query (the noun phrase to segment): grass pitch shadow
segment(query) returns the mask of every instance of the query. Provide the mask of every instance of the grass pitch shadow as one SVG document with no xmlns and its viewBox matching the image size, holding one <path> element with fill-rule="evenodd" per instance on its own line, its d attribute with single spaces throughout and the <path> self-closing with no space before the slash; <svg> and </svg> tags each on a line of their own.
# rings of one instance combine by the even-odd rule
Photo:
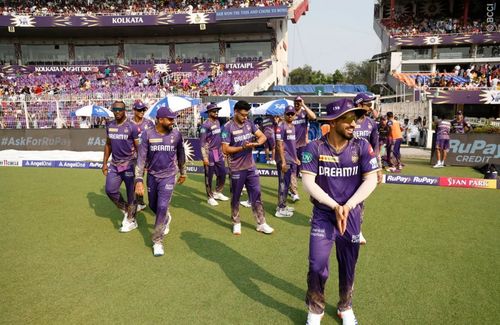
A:
<svg viewBox="0 0 500 325">
<path fill-rule="evenodd" d="M 303 300 L 305 296 L 305 291 L 293 284 L 273 275 L 250 259 L 242 255 L 237 251 L 218 241 L 213 239 L 206 238 L 197 233 L 186 231 L 181 233 L 181 239 L 185 241 L 190 249 L 203 258 L 207 260 L 218 264 L 228 278 L 241 293 L 266 307 L 274 309 L 290 319 L 294 324 L 305 323 L 306 313 L 305 309 L 299 309 L 288 305 L 275 299 L 271 296 L 261 290 L 255 282 L 262 282 L 272 286 L 282 291 L 299 300 Z"/>
</svg>

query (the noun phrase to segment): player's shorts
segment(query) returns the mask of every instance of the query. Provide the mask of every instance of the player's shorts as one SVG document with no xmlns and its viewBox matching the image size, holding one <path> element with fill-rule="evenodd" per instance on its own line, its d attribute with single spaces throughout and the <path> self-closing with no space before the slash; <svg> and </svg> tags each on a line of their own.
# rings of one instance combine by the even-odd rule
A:
<svg viewBox="0 0 500 325">
<path fill-rule="evenodd" d="M 450 146 L 449 139 L 437 139 L 436 142 L 436 148 L 439 149 L 446 151 L 448 151 Z"/>
</svg>

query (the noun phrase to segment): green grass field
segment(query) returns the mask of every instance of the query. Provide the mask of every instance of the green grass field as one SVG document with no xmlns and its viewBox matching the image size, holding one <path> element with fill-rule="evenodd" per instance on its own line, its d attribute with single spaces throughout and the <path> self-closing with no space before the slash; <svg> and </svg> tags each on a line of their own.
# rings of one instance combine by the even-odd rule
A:
<svg viewBox="0 0 500 325">
<path fill-rule="evenodd" d="M 310 205 L 304 193 L 295 205 L 297 212 L 290 219 L 277 219 L 271 213 L 275 210 L 277 179 L 261 177 L 262 191 L 268 223 L 276 229 L 271 237 L 256 232 L 250 210 L 242 207 L 243 233 L 240 237 L 232 236 L 228 201 L 213 208 L 206 203 L 202 175 L 191 175 L 184 185 L 176 187 L 171 210 L 174 217 L 170 233 L 165 240 L 166 256 L 159 258 L 152 257 L 150 237 L 155 218 L 149 209 L 138 215 L 139 229 L 125 235 L 118 232 L 122 216 L 103 193 L 104 178 L 99 170 L 46 169 L 38 168 L 0 168 L 1 195 L 0 260 L 0 324 L 304 324 L 307 312 L 304 302 L 306 283 Z M 368 200 L 363 231 L 369 243 L 360 250 L 353 308 L 360 324 L 495 324 L 500 317 L 500 191 L 382 184 Z M 435 170 L 423 161 L 409 161 L 404 174 L 482 177 L 470 168 L 451 167 Z M 323 324 L 336 324 L 337 280 L 336 259 L 332 256 L 327 292 L 328 305 Z"/>
</svg>

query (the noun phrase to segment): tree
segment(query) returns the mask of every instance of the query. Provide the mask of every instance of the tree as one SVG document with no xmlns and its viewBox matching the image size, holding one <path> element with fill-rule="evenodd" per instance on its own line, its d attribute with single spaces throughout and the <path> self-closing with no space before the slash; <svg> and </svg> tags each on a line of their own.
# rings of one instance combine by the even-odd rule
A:
<svg viewBox="0 0 500 325">
<path fill-rule="evenodd" d="M 371 80 L 371 63 L 367 60 L 360 63 L 350 62 L 346 63 L 343 69 L 343 73 L 345 77 L 345 82 L 351 84 L 365 84 L 369 89 L 372 83 Z"/>
<path fill-rule="evenodd" d="M 331 83 L 334 84 L 343 83 L 344 81 L 344 76 L 341 71 L 340 72 L 337 68 L 334 73 L 332 75 L 332 79 Z"/>
</svg>

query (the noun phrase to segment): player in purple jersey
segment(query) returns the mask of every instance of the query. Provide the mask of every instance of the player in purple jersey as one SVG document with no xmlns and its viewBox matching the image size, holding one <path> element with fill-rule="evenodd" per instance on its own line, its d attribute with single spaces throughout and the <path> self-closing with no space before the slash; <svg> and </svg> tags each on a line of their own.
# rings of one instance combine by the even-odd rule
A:
<svg viewBox="0 0 500 325">
<path fill-rule="evenodd" d="M 222 193 L 224 186 L 226 175 L 224 160 L 221 145 L 221 130 L 220 123 L 218 119 L 218 111 L 222 108 L 211 102 L 206 108 L 208 114 L 208 118 L 202 125 L 200 129 L 200 134 L 201 150 L 203 159 L 206 191 L 208 199 L 207 203 L 213 206 L 217 206 L 218 202 L 216 200 L 226 201 L 230 199 Z M 214 172 L 217 176 L 215 193 L 212 190 L 212 181 Z"/>
<path fill-rule="evenodd" d="M 330 121 L 330 132 L 325 136 L 308 144 L 302 155 L 302 180 L 305 191 L 310 195 L 314 206 L 312 215 L 309 251 L 309 269 L 307 279 L 308 286 L 306 301 L 309 310 L 307 324 L 320 324 L 325 308 L 325 285 L 329 275 L 329 259 L 332 247 L 335 243 L 338 266 L 339 292 L 340 299 L 337 305 L 337 312 L 344 324 L 357 324 L 352 308 L 352 298 L 356 264 L 358 259 L 361 210 L 360 204 L 376 189 L 379 166 L 377 156 L 366 139 L 354 137 L 356 121 L 365 111 L 355 107 L 351 99 L 342 99 L 327 105 L 326 114 L 322 119 Z"/>
<path fill-rule="evenodd" d="M 237 235 L 241 235 L 241 224 L 239 212 L 239 202 L 243 186 L 246 186 L 249 198 L 252 204 L 252 211 L 257 223 L 256 230 L 270 235 L 274 230 L 266 222 L 261 196 L 259 176 L 252 154 L 253 148 L 260 146 L 266 141 L 266 137 L 253 123 L 248 120 L 248 115 L 251 108 L 250 104 L 245 101 L 238 101 L 234 107 L 234 118 L 225 124 L 222 136 L 222 147 L 224 154 L 228 155 L 228 159 L 231 172 L 231 188 L 232 192 L 231 205 L 231 217 L 233 225 L 233 234 Z"/>
<path fill-rule="evenodd" d="M 470 132 L 472 128 L 470 123 L 466 120 L 465 120 L 461 111 L 457 111 L 456 116 L 455 114 L 455 119 L 451 121 L 451 133 L 463 134 L 466 133 Z"/>
<path fill-rule="evenodd" d="M 316 120 L 316 114 L 308 107 L 304 104 L 304 100 L 298 95 L 294 100 L 294 106 L 296 113 L 294 121 L 296 138 L 297 156 L 300 157 L 303 150 L 307 144 L 308 140 L 308 122 L 311 120 Z M 291 181 L 290 191 L 292 195 L 292 199 L 294 202 L 300 199 L 297 189 L 297 178 L 299 170 L 297 167 L 297 172 L 294 174 L 292 174 Z"/>
<path fill-rule="evenodd" d="M 449 146 L 450 138 L 450 132 L 452 124 L 448 121 L 443 120 L 439 120 L 436 125 L 436 147 L 437 163 L 432 168 L 440 168 L 444 167 L 444 162 L 445 162 L 450 145 Z"/>
<path fill-rule="evenodd" d="M 279 184 L 278 189 L 278 203 L 275 215 L 277 217 L 292 217 L 294 209 L 286 206 L 286 200 L 292 174 L 296 172 L 297 166 L 301 164 L 297 156 L 295 126 L 292 124 L 295 117 L 295 108 L 292 106 L 288 106 L 285 110 L 285 114 L 284 121 L 279 124 L 276 130 L 277 150 L 277 167 Z"/>
<path fill-rule="evenodd" d="M 178 130 L 173 128 L 175 119 L 178 114 L 165 107 L 158 109 L 156 117 L 157 121 L 155 128 L 146 130 L 142 133 L 139 148 L 137 165 L 135 171 L 135 191 L 137 195 L 144 195 L 144 190 L 143 179 L 145 166 L 148 165 L 147 187 L 149 202 L 149 206 L 156 215 L 155 227 L 152 235 L 153 249 L 154 256 L 160 256 L 164 255 L 163 241 L 164 236 L 169 233 L 170 227 L 171 217 L 168 213 L 168 209 L 173 193 L 174 188 L 176 181 L 176 175 L 179 171 L 180 176 L 176 184 L 183 184 L 186 178 L 186 169 L 185 165 L 186 159 L 182 135 Z"/>
<path fill-rule="evenodd" d="M 266 137 L 266 141 L 264 145 L 266 162 L 268 164 L 276 165 L 276 159 L 275 161 L 276 154 L 275 149 L 276 145 L 275 132 L 275 128 L 277 124 L 277 117 L 270 115 L 266 115 L 262 121 L 261 128 L 262 126 L 262 131 Z"/>
<path fill-rule="evenodd" d="M 129 232 L 137 227 L 136 217 L 137 207 L 134 192 L 134 164 L 136 160 L 138 142 L 138 131 L 135 125 L 126 118 L 125 112 L 126 106 L 123 101 L 115 101 L 112 105 L 111 109 L 115 117 L 115 121 L 110 122 L 106 127 L 107 137 L 104 152 L 102 172 L 106 177 L 106 192 L 108 196 L 117 207 L 123 212 L 124 216 L 120 232 Z M 125 202 L 120 192 L 121 182 L 125 183 L 127 195 L 127 202 Z M 112 159 L 109 168 L 107 166 L 109 158 L 112 153 Z"/>
<path fill-rule="evenodd" d="M 144 118 L 144 114 L 148 107 L 140 100 L 136 100 L 133 105 L 133 109 L 134 115 L 131 121 L 134 125 L 135 124 L 139 132 L 139 138 L 144 130 L 150 129 L 155 127 L 154 123 L 150 120 Z M 137 195 L 137 210 L 138 212 L 146 208 L 146 203 L 145 205 L 143 196 Z"/>
</svg>

